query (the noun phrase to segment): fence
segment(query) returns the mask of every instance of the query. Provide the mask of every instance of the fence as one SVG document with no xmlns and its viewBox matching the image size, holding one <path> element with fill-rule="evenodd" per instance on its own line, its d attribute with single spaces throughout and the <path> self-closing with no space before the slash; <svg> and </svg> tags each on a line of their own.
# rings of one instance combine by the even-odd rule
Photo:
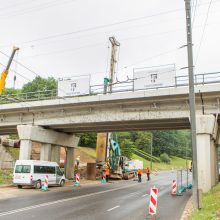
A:
<svg viewBox="0 0 220 220">
<path fill-rule="evenodd" d="M 0 104 L 4 104 L 17 102 L 36 101 L 44 100 L 57 99 L 63 99 L 62 97 L 58 97 L 58 91 L 56 90 L 46 90 L 42 91 L 24 93 L 21 93 L 5 95 L 1 95 L 0 98 Z M 194 78 L 195 85 L 202 85 L 209 84 L 220 83 L 220 72 L 213 72 L 215 73 L 211 73 L 199 74 L 195 75 Z M 111 93 L 129 92 L 135 91 L 134 88 L 134 83 L 135 79 L 127 79 L 129 80 L 122 81 L 118 81 L 112 84 L 113 88 Z M 175 79 L 175 84 L 174 86 L 164 87 L 157 87 L 145 89 L 143 90 L 150 90 L 166 88 L 173 88 L 177 87 L 186 86 L 188 85 L 188 76 L 176 76 Z M 90 85 L 90 93 L 85 96 L 91 95 L 104 94 L 104 84 L 99 84 L 101 85 Z"/>
</svg>

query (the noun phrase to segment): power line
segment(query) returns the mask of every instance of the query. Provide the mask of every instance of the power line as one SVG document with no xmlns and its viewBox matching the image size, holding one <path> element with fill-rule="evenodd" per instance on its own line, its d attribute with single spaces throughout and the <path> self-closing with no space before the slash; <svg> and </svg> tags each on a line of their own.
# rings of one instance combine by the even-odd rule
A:
<svg viewBox="0 0 220 220">
<path fill-rule="evenodd" d="M 68 32 L 61 34 L 50 35 L 50 36 L 39 38 L 31 40 L 18 43 L 18 45 L 20 45 L 35 42 L 40 41 L 47 40 L 60 37 L 66 36 L 74 34 L 82 33 L 95 30 L 102 29 L 104 28 L 113 26 L 123 24 L 132 22 L 142 20 L 149 18 L 165 15 L 172 13 L 179 12 L 177 11 L 182 11 L 185 9 L 183 8 L 178 8 L 180 9 L 176 9 L 167 11 L 154 14 L 140 17 L 117 22 L 109 24 L 102 25 L 88 28 L 82 29 L 75 31 Z"/>
<path fill-rule="evenodd" d="M 14 3 L 8 6 L 1 7 L 0 9 L 3 10 L 12 8 L 21 6 L 21 5 L 25 4 L 30 3 L 30 0 L 27 0 L 21 3 L 19 0 L 19 3 L 15 4 L 17 3 Z M 31 0 L 33 1 L 35 0 Z"/>
<path fill-rule="evenodd" d="M 28 81 L 32 81 L 31 80 L 18 72 L 14 69 L 12 71 L 23 78 Z M 0 65 L 3 65 L 1 66 L 6 67 L 6 65 L 2 64 L 1 62 Z"/>
<path fill-rule="evenodd" d="M 27 8 L 23 10 L 18 10 L 14 12 L 18 14 L 13 14 L 13 13 L 8 16 L 8 12 L 6 17 L 3 13 L 3 15 L 0 15 L 0 19 L 3 19 L 15 17 L 26 14 L 31 12 L 35 12 L 40 10 L 43 9 L 49 8 L 55 6 L 60 5 L 60 4 L 60 0 L 54 0 L 56 1 L 52 1 L 45 3 L 47 4 L 41 4 L 36 6 L 38 7 Z M 67 0 L 61 3 L 61 4 L 66 3 L 73 1 L 77 1 L 75 0 Z M 58 2 L 55 4 L 50 4 L 53 3 Z"/>
<path fill-rule="evenodd" d="M 103 42 L 105 41 L 99 43 L 88 45 L 87 45 L 80 47 L 73 48 L 69 49 L 61 50 L 56 50 L 52 52 L 43 53 L 39 54 L 36 54 L 32 56 L 28 56 L 27 58 L 31 58 L 35 57 L 48 55 L 61 53 L 72 52 L 78 50 L 87 48 L 96 46 L 100 46 L 106 43 L 107 42 Z M 164 32 L 160 32 L 152 34 L 140 35 L 132 37 L 124 38 L 120 39 L 120 41 L 125 41 L 134 40 L 136 39 L 149 37 L 160 36 L 164 34 L 167 34 L 176 32 L 181 31 L 186 29 L 184 28 L 180 29 L 176 29 L 169 31 Z M 23 57 L 23 59 L 26 59 L 26 57 Z"/>
<path fill-rule="evenodd" d="M 195 0 L 194 11 L 193 10 L 192 23 L 192 27 L 194 27 L 195 18 L 196 16 L 196 12 L 197 8 L 198 0 Z"/>
<path fill-rule="evenodd" d="M 170 49 L 172 50 L 165 51 L 156 55 L 143 59 L 132 64 L 127 65 L 120 69 L 121 70 L 125 68 L 134 66 L 140 63 L 142 63 L 155 58 L 168 54 L 174 52 L 178 50 L 180 48 L 176 48 L 174 49 Z"/>
<path fill-rule="evenodd" d="M 18 64 L 24 68 L 37 76 L 39 76 L 39 74 L 38 74 L 34 71 L 32 70 L 28 67 L 27 67 L 21 63 L 15 60 L 13 61 Z M 10 56 L 5 53 L 1 51 L 0 52 L 0 53 L 9 58 Z"/>
<path fill-rule="evenodd" d="M 207 12 L 205 22 L 203 28 L 202 35 L 200 41 L 198 50 L 197 55 L 195 62 L 195 66 L 198 60 L 199 55 L 201 47 L 203 42 L 205 30 L 206 28 L 209 15 L 209 13 L 211 6 L 213 0 L 210 0 L 210 1 Z"/>
<path fill-rule="evenodd" d="M 145 16 L 131 19 L 126 20 L 113 23 L 104 25 L 102 25 L 94 27 L 83 29 L 77 31 L 67 32 L 62 34 L 58 34 L 52 35 L 45 37 L 35 39 L 21 42 L 19 44 L 19 42 L 16 44 L 21 45 L 27 44 L 29 43 L 42 41 L 61 37 L 70 35 L 75 34 L 91 31 L 99 29 L 103 29 L 104 28 L 109 27 L 126 23 L 142 20 L 149 18 L 155 17 L 168 14 L 173 13 L 184 10 L 184 8 L 178 8 L 180 9 L 176 9 L 150 15 Z M 209 4 L 205 2 L 205 3 L 198 4 L 197 7 L 199 7 L 207 4 Z M 3 47 L 12 46 L 10 45 L 6 45 L 4 46 L 0 46 Z M 220 1 L 218 0 L 216 0 L 212 3 Z"/>
<path fill-rule="evenodd" d="M 31 58 L 35 57 L 48 55 L 55 54 L 70 52 L 72 52 L 78 50 L 87 48 L 91 47 L 100 46 L 106 43 L 107 42 L 102 42 L 100 43 L 92 44 L 79 47 L 69 49 L 61 50 L 56 50 L 52 52 L 43 53 L 34 55 L 33 56 L 29 56 L 26 58 Z M 25 59 L 25 58 L 26 57 L 22 58 Z"/>
</svg>

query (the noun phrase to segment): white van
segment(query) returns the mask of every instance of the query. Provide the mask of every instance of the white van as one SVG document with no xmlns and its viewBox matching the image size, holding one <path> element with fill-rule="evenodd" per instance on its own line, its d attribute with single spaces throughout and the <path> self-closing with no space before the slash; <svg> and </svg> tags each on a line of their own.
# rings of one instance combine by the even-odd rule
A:
<svg viewBox="0 0 220 220">
<path fill-rule="evenodd" d="M 21 186 L 33 186 L 38 189 L 40 189 L 42 184 L 44 183 L 45 177 L 47 174 L 48 176 L 48 180 L 49 184 L 47 185 L 55 185 L 64 186 L 65 182 L 65 177 L 63 173 L 56 162 L 43 161 L 35 160 L 17 160 L 15 164 L 13 175 L 13 184 L 18 186 L 16 187 L 21 188 L 23 187 Z"/>
</svg>

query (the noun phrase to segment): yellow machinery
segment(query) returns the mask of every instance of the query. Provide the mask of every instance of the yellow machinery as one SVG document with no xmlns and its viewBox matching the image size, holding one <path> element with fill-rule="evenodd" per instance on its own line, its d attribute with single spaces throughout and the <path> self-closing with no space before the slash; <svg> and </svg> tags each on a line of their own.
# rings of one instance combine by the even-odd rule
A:
<svg viewBox="0 0 220 220">
<path fill-rule="evenodd" d="M 97 136 L 96 154 L 96 161 L 98 165 L 104 165 L 105 162 L 107 158 L 107 142 L 108 138 L 107 133 L 98 133 Z"/>
<path fill-rule="evenodd" d="M 4 71 L 2 72 L 0 80 L 0 95 L 1 95 L 5 87 L 5 83 L 8 73 L 10 67 L 15 54 L 18 49 L 19 51 L 19 48 L 17 47 L 13 47 L 13 50 L 8 62 L 8 63 Z"/>
</svg>

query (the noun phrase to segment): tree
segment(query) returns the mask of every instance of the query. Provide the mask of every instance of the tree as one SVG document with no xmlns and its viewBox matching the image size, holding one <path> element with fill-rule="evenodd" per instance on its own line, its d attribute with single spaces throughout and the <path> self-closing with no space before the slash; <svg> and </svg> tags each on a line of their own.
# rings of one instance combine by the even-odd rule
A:
<svg viewBox="0 0 220 220">
<path fill-rule="evenodd" d="M 164 153 L 160 155 L 160 158 L 161 162 L 166 163 L 170 163 L 171 161 L 171 160 L 168 155 L 169 154 Z"/>
<path fill-rule="evenodd" d="M 57 89 L 57 82 L 53 77 L 49 77 L 46 79 L 39 76 L 37 76 L 33 81 L 28 83 L 23 86 L 22 91 L 24 93 L 32 92 L 43 91 L 53 90 Z"/>
<path fill-rule="evenodd" d="M 152 138 L 152 133 L 150 132 L 137 132 L 136 137 L 135 144 L 137 148 L 146 152 L 150 153 L 151 144 Z"/>
<path fill-rule="evenodd" d="M 132 148 L 133 148 L 135 147 L 133 142 L 132 141 L 128 139 L 124 139 L 121 143 L 120 147 L 121 149 L 121 155 L 125 156 L 129 159 L 133 158 L 132 157 Z"/>
<path fill-rule="evenodd" d="M 85 147 L 96 148 L 97 134 L 98 133 L 85 133 L 80 135 L 79 146 Z"/>
<path fill-rule="evenodd" d="M 17 94 L 21 92 L 21 89 L 5 88 L 2 93 L 2 95 L 8 95 Z"/>
</svg>

